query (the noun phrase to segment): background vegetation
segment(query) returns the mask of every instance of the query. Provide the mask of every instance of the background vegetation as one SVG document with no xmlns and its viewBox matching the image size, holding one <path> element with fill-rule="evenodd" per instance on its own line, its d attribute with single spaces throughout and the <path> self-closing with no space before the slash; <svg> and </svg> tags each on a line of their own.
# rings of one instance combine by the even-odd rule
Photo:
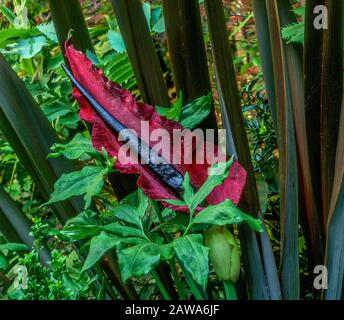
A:
<svg viewBox="0 0 344 320">
<path fill-rule="evenodd" d="M 343 57 L 343 2 L 336 0 L 277 1 L 273 0 L 153 0 L 149 1 L 129 0 L 48 0 L 1 0 L 0 6 L 0 298 L 5 299 L 260 299 L 343 299 L 344 245 L 344 170 Z M 128 177 L 113 171 L 114 162 L 105 151 L 98 153 L 92 146 L 89 126 L 78 118 L 79 105 L 71 98 L 72 86 L 60 66 L 64 59 L 64 42 L 70 34 L 73 44 L 105 72 L 106 76 L 132 92 L 137 99 L 158 107 L 159 112 L 190 127 L 227 129 L 227 148 L 248 172 L 248 182 L 240 210 L 234 207 L 210 208 L 207 218 L 192 217 L 195 195 L 184 194 L 190 217 L 177 214 L 146 197 Z M 328 290 L 314 290 L 314 267 L 325 263 L 329 272 Z M 329 28 L 321 31 L 314 28 L 314 6 L 321 4 L 328 8 Z M 28 288 L 19 290 L 15 285 L 17 265 L 28 267 Z M 216 267 L 216 259 L 208 249 L 232 253 L 222 263 L 230 267 L 224 271 Z M 228 210 L 227 220 L 220 223 L 215 212 Z M 218 248 L 212 248 L 211 235 L 219 237 L 215 242 Z M 198 225 L 210 227 L 204 235 Z M 234 271 L 237 265 L 241 269 L 240 278 Z M 193 250 L 193 259 L 188 258 L 187 250 Z M 217 182 L 209 181 L 210 189 L 214 188 Z M 199 120 L 189 118 L 194 112 Z"/>
</svg>

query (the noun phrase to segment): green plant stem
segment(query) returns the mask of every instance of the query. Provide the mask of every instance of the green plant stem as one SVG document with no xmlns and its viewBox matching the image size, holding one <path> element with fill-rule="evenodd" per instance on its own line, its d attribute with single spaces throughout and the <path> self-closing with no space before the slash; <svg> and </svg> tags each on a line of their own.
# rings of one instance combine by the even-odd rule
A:
<svg viewBox="0 0 344 320">
<path fill-rule="evenodd" d="M 253 13 L 250 13 L 246 18 L 246 19 L 239 24 L 233 31 L 229 36 L 229 38 L 233 38 L 248 22 L 253 16 Z"/>
<path fill-rule="evenodd" d="M 178 294 L 180 299 L 182 300 L 186 300 L 187 298 L 187 294 L 186 294 L 184 285 L 182 281 L 181 281 L 177 271 L 174 258 L 173 258 L 168 261 L 168 262 L 170 266 L 172 274 L 173 279 L 177 288 Z"/>
<path fill-rule="evenodd" d="M 230 280 L 226 281 L 223 281 L 224 288 L 225 292 L 226 300 L 238 300 L 235 284 Z"/>
<path fill-rule="evenodd" d="M 193 294 L 197 300 L 203 300 L 205 299 L 204 294 L 200 291 L 195 282 L 192 278 L 189 272 L 185 269 L 183 265 L 179 260 L 180 259 L 176 258 L 181 267 L 185 277 L 186 281 L 188 284 Z M 180 279 L 177 272 L 175 262 L 171 263 L 171 261 L 169 261 L 170 267 L 171 265 L 172 275 L 178 290 L 179 295 L 181 299 L 187 299 L 187 294 L 186 296 L 184 285 Z M 159 208 L 155 208 L 160 222 L 164 224 L 165 220 L 160 211 Z M 172 242 L 173 240 L 174 239 L 170 235 L 166 233 L 165 235 L 167 241 Z M 156 205 L 155 201 L 153 205 Z"/>
<path fill-rule="evenodd" d="M 123 282 L 116 257 L 111 256 L 113 255 L 107 254 L 103 259 L 102 263 L 102 267 L 107 269 L 107 274 L 110 278 L 111 280 L 114 284 L 116 288 L 124 299 L 136 299 L 139 297 L 138 296 L 134 287 L 128 280 L 127 283 L 123 283 Z"/>
<path fill-rule="evenodd" d="M 100 287 L 96 285 L 94 286 L 97 293 L 98 290 L 97 296 L 99 296 L 99 293 L 102 289 L 103 291 L 103 285 L 105 282 L 105 293 L 104 291 L 105 296 L 109 296 L 112 300 L 117 300 L 118 298 L 118 296 L 114 290 L 112 286 L 106 279 L 107 276 L 105 270 L 101 269 L 99 265 L 95 265 L 94 267 L 94 271 L 101 277 L 103 277 L 103 282 Z M 90 269 L 89 272 L 92 272 Z"/>
<path fill-rule="evenodd" d="M 170 295 L 167 290 L 165 286 L 161 280 L 157 272 L 153 269 L 151 272 L 151 274 L 155 280 L 158 287 L 162 295 L 165 300 L 172 300 Z"/>
<path fill-rule="evenodd" d="M 194 296 L 197 300 L 203 300 L 207 299 L 206 295 L 198 286 L 195 282 L 190 274 L 183 265 L 182 262 L 177 259 L 177 260 L 181 267 L 184 274 L 186 280 Z M 156 210 L 159 219 L 161 223 L 164 223 L 165 221 L 161 214 L 160 210 L 157 207 Z M 173 241 L 172 237 L 170 235 L 166 234 L 167 241 Z M 192 214 L 190 220 L 191 223 L 192 218 Z"/>
<path fill-rule="evenodd" d="M 15 175 L 18 162 L 18 161 L 17 157 L 13 166 L 12 172 L 9 184 L 9 189 L 8 187 L 9 192 L 10 192 L 13 182 Z"/>
<path fill-rule="evenodd" d="M 61 50 L 64 54 L 64 45 L 70 34 L 70 30 L 73 30 L 70 41 L 75 46 L 77 50 L 80 50 L 84 52 L 87 50 L 94 52 L 94 50 L 87 27 L 82 11 L 80 3 L 78 0 L 71 0 L 67 1 L 63 0 L 49 0 L 49 5 L 52 18 L 58 39 Z M 65 62 L 69 65 L 68 61 L 65 57 Z"/>
<path fill-rule="evenodd" d="M 196 300 L 206 300 L 207 298 L 204 292 L 202 292 L 193 279 L 191 275 L 186 269 L 183 265 L 181 261 L 180 264 L 186 280 Z"/>
<path fill-rule="evenodd" d="M 190 207 L 189 209 L 190 211 L 189 216 L 189 222 L 187 227 L 183 235 L 185 236 L 189 232 L 192 225 L 192 221 L 194 213 L 194 210 L 190 210 Z"/>
<path fill-rule="evenodd" d="M 168 262 L 170 266 L 173 279 L 177 288 L 178 294 L 180 299 L 185 300 L 183 299 L 187 299 L 187 295 L 185 291 L 185 288 L 183 283 L 180 279 L 177 271 L 174 258 L 173 258 L 168 261 Z M 161 211 L 160 211 L 156 202 L 153 202 L 153 204 L 157 213 L 160 223 L 164 223 L 166 221 L 165 220 L 161 214 Z M 173 239 L 169 234 L 165 234 L 165 239 L 169 242 L 173 241 Z"/>
</svg>

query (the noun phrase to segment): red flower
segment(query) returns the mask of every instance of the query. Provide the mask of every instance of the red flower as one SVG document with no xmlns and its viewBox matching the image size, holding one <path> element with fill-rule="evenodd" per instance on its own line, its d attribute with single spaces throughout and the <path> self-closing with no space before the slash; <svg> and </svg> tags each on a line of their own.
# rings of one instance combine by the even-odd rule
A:
<svg viewBox="0 0 344 320">
<path fill-rule="evenodd" d="M 167 119 L 159 115 L 152 106 L 137 102 L 131 93 L 105 77 L 100 69 L 96 68 L 84 54 L 75 50 L 73 46 L 66 44 L 66 55 L 69 61 L 73 75 L 80 84 L 112 115 L 128 128 L 135 130 L 142 140 L 152 147 L 156 144 L 145 140 L 141 133 L 141 121 L 149 121 L 149 131 L 160 128 L 166 130 L 171 136 L 174 129 L 183 129 L 179 123 Z M 118 140 L 118 136 L 114 134 L 92 108 L 78 90 L 74 89 L 73 95 L 80 104 L 80 118 L 93 125 L 92 136 L 93 146 L 99 151 L 104 147 L 109 155 L 117 157 L 121 144 Z M 118 171 L 125 174 L 139 174 L 137 184 L 144 192 L 148 196 L 153 199 L 176 199 L 176 197 L 147 167 L 136 162 L 124 164 L 118 159 L 115 166 Z M 231 167 L 229 176 L 223 184 L 214 189 L 207 199 L 208 204 L 216 204 L 230 198 L 237 205 L 243 193 L 246 181 L 246 171 L 236 160 Z M 183 163 L 179 165 L 171 164 L 183 174 L 189 172 L 191 182 L 197 189 L 204 183 L 208 176 L 208 167 L 214 163 L 215 159 L 203 164 L 187 164 Z M 214 148 L 216 154 L 220 152 L 218 146 L 207 143 L 205 147 L 207 153 Z M 183 160 L 183 151 L 171 149 L 174 157 L 179 151 Z M 193 145 L 184 149 L 194 153 L 196 149 Z M 179 210 L 185 210 L 186 208 L 179 208 L 166 204 L 164 205 Z"/>
</svg>

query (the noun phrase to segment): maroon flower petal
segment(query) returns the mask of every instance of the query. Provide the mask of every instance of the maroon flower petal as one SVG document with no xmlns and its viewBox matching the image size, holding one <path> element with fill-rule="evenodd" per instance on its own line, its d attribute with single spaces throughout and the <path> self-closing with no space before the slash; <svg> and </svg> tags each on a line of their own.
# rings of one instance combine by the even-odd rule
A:
<svg viewBox="0 0 344 320">
<path fill-rule="evenodd" d="M 84 54 L 74 49 L 72 45 L 66 44 L 66 55 L 68 59 L 74 76 L 89 93 L 110 113 L 128 128 L 135 130 L 142 140 L 154 148 L 158 142 L 151 142 L 141 131 L 141 120 L 149 121 L 149 134 L 155 129 L 165 129 L 171 136 L 174 129 L 183 129 L 179 123 L 167 119 L 159 115 L 152 106 L 137 102 L 131 93 L 105 77 L 100 69 L 94 66 Z M 76 88 L 72 93 L 80 105 L 80 118 L 92 124 L 92 138 L 93 146 L 99 151 L 104 147 L 110 156 L 118 156 L 120 145 L 117 134 L 113 133 L 96 113 Z M 127 164 L 122 163 L 117 159 L 115 167 L 120 173 L 140 175 L 137 184 L 144 192 L 148 196 L 153 199 L 176 199 L 175 195 L 167 188 L 161 182 L 146 166 L 138 164 L 134 159 Z M 237 205 L 242 197 L 246 181 L 246 171 L 238 162 L 234 161 L 229 176 L 224 183 L 214 189 L 207 199 L 208 204 L 216 204 L 230 198 Z M 189 172 L 191 182 L 197 189 L 205 182 L 208 176 L 208 170 L 211 164 L 215 163 L 215 160 L 199 164 L 187 164 L 173 165 L 183 174 Z M 213 149 L 217 152 L 221 152 L 217 146 L 207 143 L 205 147 L 205 153 Z M 170 145 L 172 157 L 179 156 L 183 159 L 183 151 L 175 150 Z M 199 151 L 193 144 L 184 149 L 194 154 Z M 164 204 L 168 207 L 182 211 L 187 209 Z"/>
</svg>

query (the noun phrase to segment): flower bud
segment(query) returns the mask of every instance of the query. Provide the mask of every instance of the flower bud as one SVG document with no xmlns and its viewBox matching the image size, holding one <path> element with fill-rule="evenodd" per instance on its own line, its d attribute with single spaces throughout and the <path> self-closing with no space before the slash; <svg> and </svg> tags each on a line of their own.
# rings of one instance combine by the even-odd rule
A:
<svg viewBox="0 0 344 320">
<path fill-rule="evenodd" d="M 207 230 L 205 237 L 205 242 L 209 249 L 209 258 L 214 268 L 215 272 L 219 278 L 225 281 L 231 280 L 234 284 L 237 281 L 240 273 L 240 257 L 238 247 L 235 239 L 231 232 L 228 230 L 226 226 L 213 226 Z"/>
</svg>

